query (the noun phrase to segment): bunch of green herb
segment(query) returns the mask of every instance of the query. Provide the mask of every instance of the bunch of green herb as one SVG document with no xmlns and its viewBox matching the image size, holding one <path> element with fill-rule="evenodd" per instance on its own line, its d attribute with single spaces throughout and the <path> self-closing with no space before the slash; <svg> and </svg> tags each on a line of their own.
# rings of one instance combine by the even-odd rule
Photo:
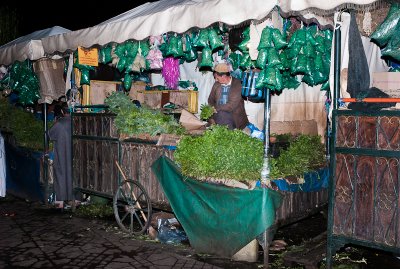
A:
<svg viewBox="0 0 400 269">
<path fill-rule="evenodd" d="M 200 119 L 206 121 L 214 114 L 215 110 L 216 109 L 212 106 L 207 104 L 202 104 L 200 107 L 201 112 L 200 115 Z"/>
<path fill-rule="evenodd" d="M 44 126 L 43 121 L 37 120 L 32 113 L 26 111 L 21 107 L 16 107 L 8 103 L 6 99 L 0 99 L 0 128 L 5 131 L 11 132 L 15 138 L 18 146 L 33 150 L 37 150 L 41 151 L 44 147 Z M 48 128 L 52 127 L 52 123 L 49 123 Z"/>
<path fill-rule="evenodd" d="M 271 167 L 270 178 L 283 178 L 291 176 L 303 177 L 304 173 L 314 170 L 319 167 L 326 166 L 325 148 L 321 141 L 321 137 L 318 135 L 308 135 L 302 134 L 291 140 L 289 148 L 286 150 L 282 150 L 278 158 L 271 158 L 270 163 Z"/>
<path fill-rule="evenodd" d="M 183 175 L 197 179 L 215 178 L 220 179 L 234 179 L 242 181 L 259 180 L 263 161 L 263 144 L 260 140 L 251 137 L 239 130 L 230 130 L 225 126 L 215 125 L 200 136 L 184 136 L 180 141 L 174 154 L 174 159 L 180 167 Z"/>
<path fill-rule="evenodd" d="M 130 135 L 147 134 L 154 136 L 162 133 L 171 134 L 183 134 L 185 130 L 174 118 L 172 115 L 165 115 L 159 110 L 153 109 L 146 107 L 137 107 L 130 99 L 127 95 L 121 92 L 115 92 L 105 99 L 105 104 L 109 106 L 109 108 L 112 112 L 117 114 L 114 122 L 120 133 Z"/>
</svg>

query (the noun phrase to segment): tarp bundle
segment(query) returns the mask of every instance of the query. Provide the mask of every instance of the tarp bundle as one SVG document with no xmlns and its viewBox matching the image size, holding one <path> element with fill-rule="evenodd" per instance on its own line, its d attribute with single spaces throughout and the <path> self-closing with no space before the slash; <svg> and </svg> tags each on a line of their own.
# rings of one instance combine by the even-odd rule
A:
<svg viewBox="0 0 400 269">
<path fill-rule="evenodd" d="M 275 212 L 282 202 L 282 196 L 278 192 L 265 188 L 257 188 L 253 190 L 248 190 L 201 182 L 193 179 L 183 177 L 178 168 L 168 157 L 163 156 L 154 162 L 152 168 L 166 195 L 177 218 L 188 236 L 191 246 L 199 253 L 212 253 L 226 257 L 230 257 L 271 226 L 275 220 Z"/>
</svg>

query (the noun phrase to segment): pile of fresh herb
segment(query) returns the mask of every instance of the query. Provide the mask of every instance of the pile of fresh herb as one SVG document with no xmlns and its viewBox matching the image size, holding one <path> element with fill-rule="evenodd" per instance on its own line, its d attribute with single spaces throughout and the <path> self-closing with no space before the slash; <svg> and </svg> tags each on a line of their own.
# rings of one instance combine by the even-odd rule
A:
<svg viewBox="0 0 400 269">
<path fill-rule="evenodd" d="M 200 115 L 200 119 L 206 121 L 214 114 L 215 110 L 216 109 L 212 106 L 207 104 L 202 104 L 200 107 L 201 112 Z"/>
<path fill-rule="evenodd" d="M 37 150 L 42 151 L 44 148 L 44 126 L 43 121 L 37 120 L 32 113 L 26 111 L 21 107 L 17 107 L 8 103 L 7 99 L 1 97 L 0 102 L 0 130 L 11 132 L 15 139 L 18 146 L 33 150 Z M 52 123 L 49 123 L 48 129 L 52 126 Z"/>
<path fill-rule="evenodd" d="M 289 140 L 290 144 L 287 150 L 282 150 L 278 158 L 271 158 L 269 163 L 271 167 L 270 172 L 270 178 L 276 179 L 277 178 L 284 178 L 290 176 L 303 177 L 305 173 L 326 165 L 325 150 L 325 146 L 322 144 L 320 135 L 308 135 L 302 134 Z"/>
<path fill-rule="evenodd" d="M 113 113 L 117 114 L 114 122 L 120 133 L 130 135 L 148 134 L 151 136 L 155 136 L 162 133 L 171 134 L 184 134 L 184 128 L 176 121 L 172 115 L 164 115 L 161 111 L 142 106 L 138 107 L 133 103 L 127 95 L 122 92 L 115 92 L 105 99 L 105 103 Z"/>
<path fill-rule="evenodd" d="M 262 141 L 251 137 L 239 130 L 230 130 L 225 126 L 215 125 L 200 136 L 184 136 L 180 141 L 174 154 L 174 158 L 176 162 L 180 167 L 183 175 L 200 180 L 209 178 L 222 179 L 234 179 L 242 181 L 259 180 L 263 161 L 263 145 Z"/>
</svg>

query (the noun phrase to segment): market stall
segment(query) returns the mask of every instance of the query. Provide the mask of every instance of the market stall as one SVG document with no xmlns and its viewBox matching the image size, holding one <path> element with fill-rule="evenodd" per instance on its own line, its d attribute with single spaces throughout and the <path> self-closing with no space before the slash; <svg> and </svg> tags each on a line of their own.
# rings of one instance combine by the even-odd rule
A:
<svg viewBox="0 0 400 269">
<path fill-rule="evenodd" d="M 59 26 L 55 26 L 50 28 L 39 30 L 27 35 L 18 38 L 0 47 L 0 87 L 2 91 L 1 110 L 2 119 L 0 129 L 4 132 L 7 157 L 7 191 L 17 196 L 30 200 L 47 201 L 46 193 L 42 187 L 48 183 L 43 174 L 48 170 L 43 168 L 43 153 L 48 151 L 43 131 L 47 130 L 47 119 L 40 123 L 35 121 L 33 114 L 29 116 L 22 112 L 22 109 L 32 110 L 39 103 L 44 103 L 44 114 L 47 115 L 47 105 L 64 94 L 65 86 L 62 76 L 59 72 L 54 76 L 54 70 L 51 75 L 47 71 L 56 69 L 63 70 L 64 66 L 63 60 L 52 60 L 45 57 L 44 50 L 42 45 L 41 38 L 69 32 L 69 30 Z M 9 120 L 9 113 L 13 114 L 13 124 Z M 24 121 L 33 121 L 27 128 Z M 14 108 L 8 108 L 7 103 Z M 20 106 L 18 110 L 14 105 Z M 41 139 L 38 144 L 37 139 Z"/>
<path fill-rule="evenodd" d="M 318 3 L 311 1 L 201 1 L 159 1 L 141 6 L 93 27 L 42 39 L 43 48 L 48 55 L 60 54 L 69 57 L 69 74 L 72 80 L 71 92 L 82 93 L 81 97 L 69 100 L 76 109 L 73 114 L 74 183 L 80 191 L 111 197 L 120 182 L 120 174 L 113 162 L 118 159 L 128 177 L 139 180 L 145 187 L 153 203 L 168 206 L 173 197 L 167 197 L 149 166 L 162 156 L 167 156 L 174 160 L 174 150 L 157 145 L 154 139 L 138 139 L 137 135 L 121 128 L 121 123 L 128 118 L 116 120 L 117 115 L 104 113 L 104 109 L 92 105 L 101 104 L 107 95 L 104 91 L 97 91 L 104 97 L 94 103 L 91 97 L 95 97 L 90 72 L 96 70 L 93 66 L 77 61 L 77 57 L 67 52 L 83 50 L 89 53 L 93 47 L 99 47 L 98 57 L 100 64 L 112 66 L 120 72 L 119 83 L 112 83 L 111 92 L 127 92 L 137 100 L 142 93 L 141 102 L 159 109 L 170 102 L 171 94 L 181 90 L 184 85 L 198 89 L 196 106 L 189 101 L 183 104 L 189 110 L 199 112 L 206 101 L 213 79 L 211 70 L 216 61 L 229 60 L 235 75 L 241 78 L 254 78 L 248 80 L 261 85 L 248 88 L 264 95 L 255 102 L 248 101 L 246 108 L 252 123 L 265 133 L 263 156 L 263 168 L 259 185 L 273 187 L 270 170 L 270 139 L 271 134 L 300 133 L 325 136 L 330 134 L 325 107 L 331 107 L 327 100 L 332 89 L 338 87 L 338 72 L 334 64 L 341 50 L 336 47 L 332 50 L 334 17 L 343 9 L 373 10 L 385 6 L 382 1 L 337 1 Z M 279 201 L 269 210 L 277 214 L 267 214 L 270 218 L 258 232 L 274 224 L 281 225 L 303 218 L 328 201 L 326 184 L 311 184 L 316 178 L 311 176 L 304 186 L 300 180 L 304 176 L 299 174 L 287 189 L 280 189 L 283 185 L 277 182 L 274 190 L 268 189 L 272 193 L 282 193 L 284 201 L 278 211 Z M 387 67 L 380 58 L 380 50 L 371 45 L 369 66 L 371 71 L 387 71 Z M 372 29 L 366 18 L 367 11 L 359 16 L 366 21 L 365 29 Z M 234 251 L 248 242 L 250 237 L 235 246 Z M 249 95 L 243 90 L 243 96 L 252 99 L 260 95 Z M 232 250 L 219 249 L 225 255 L 232 255 Z M 236 11 L 221 14 L 220 9 Z M 322 172 L 317 176 L 327 178 L 327 174 Z M 268 254 L 263 258 L 268 264 Z M 184 220 L 186 227 L 191 224 Z M 261 77 L 270 79 L 262 81 Z M 76 102 L 85 106 L 80 107 Z"/>
</svg>

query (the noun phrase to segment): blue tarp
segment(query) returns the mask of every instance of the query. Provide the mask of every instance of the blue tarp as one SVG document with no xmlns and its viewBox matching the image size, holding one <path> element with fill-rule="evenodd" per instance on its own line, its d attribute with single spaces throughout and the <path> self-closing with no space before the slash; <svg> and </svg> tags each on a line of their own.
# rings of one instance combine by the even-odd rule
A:
<svg viewBox="0 0 400 269">
<path fill-rule="evenodd" d="M 283 191 L 296 192 L 302 191 L 303 192 L 307 192 L 318 191 L 324 188 L 328 188 L 329 171 L 328 167 L 314 171 L 310 172 L 304 174 L 304 179 L 305 183 L 301 184 L 290 184 L 284 179 L 272 180 L 278 186 L 279 190 Z"/>
<path fill-rule="evenodd" d="M 5 141 L 6 161 L 6 180 L 7 192 L 21 198 L 33 201 L 44 201 L 44 193 L 40 183 L 40 159 L 42 155 L 42 152 L 36 152 L 14 146 L 6 142 Z"/>
</svg>

